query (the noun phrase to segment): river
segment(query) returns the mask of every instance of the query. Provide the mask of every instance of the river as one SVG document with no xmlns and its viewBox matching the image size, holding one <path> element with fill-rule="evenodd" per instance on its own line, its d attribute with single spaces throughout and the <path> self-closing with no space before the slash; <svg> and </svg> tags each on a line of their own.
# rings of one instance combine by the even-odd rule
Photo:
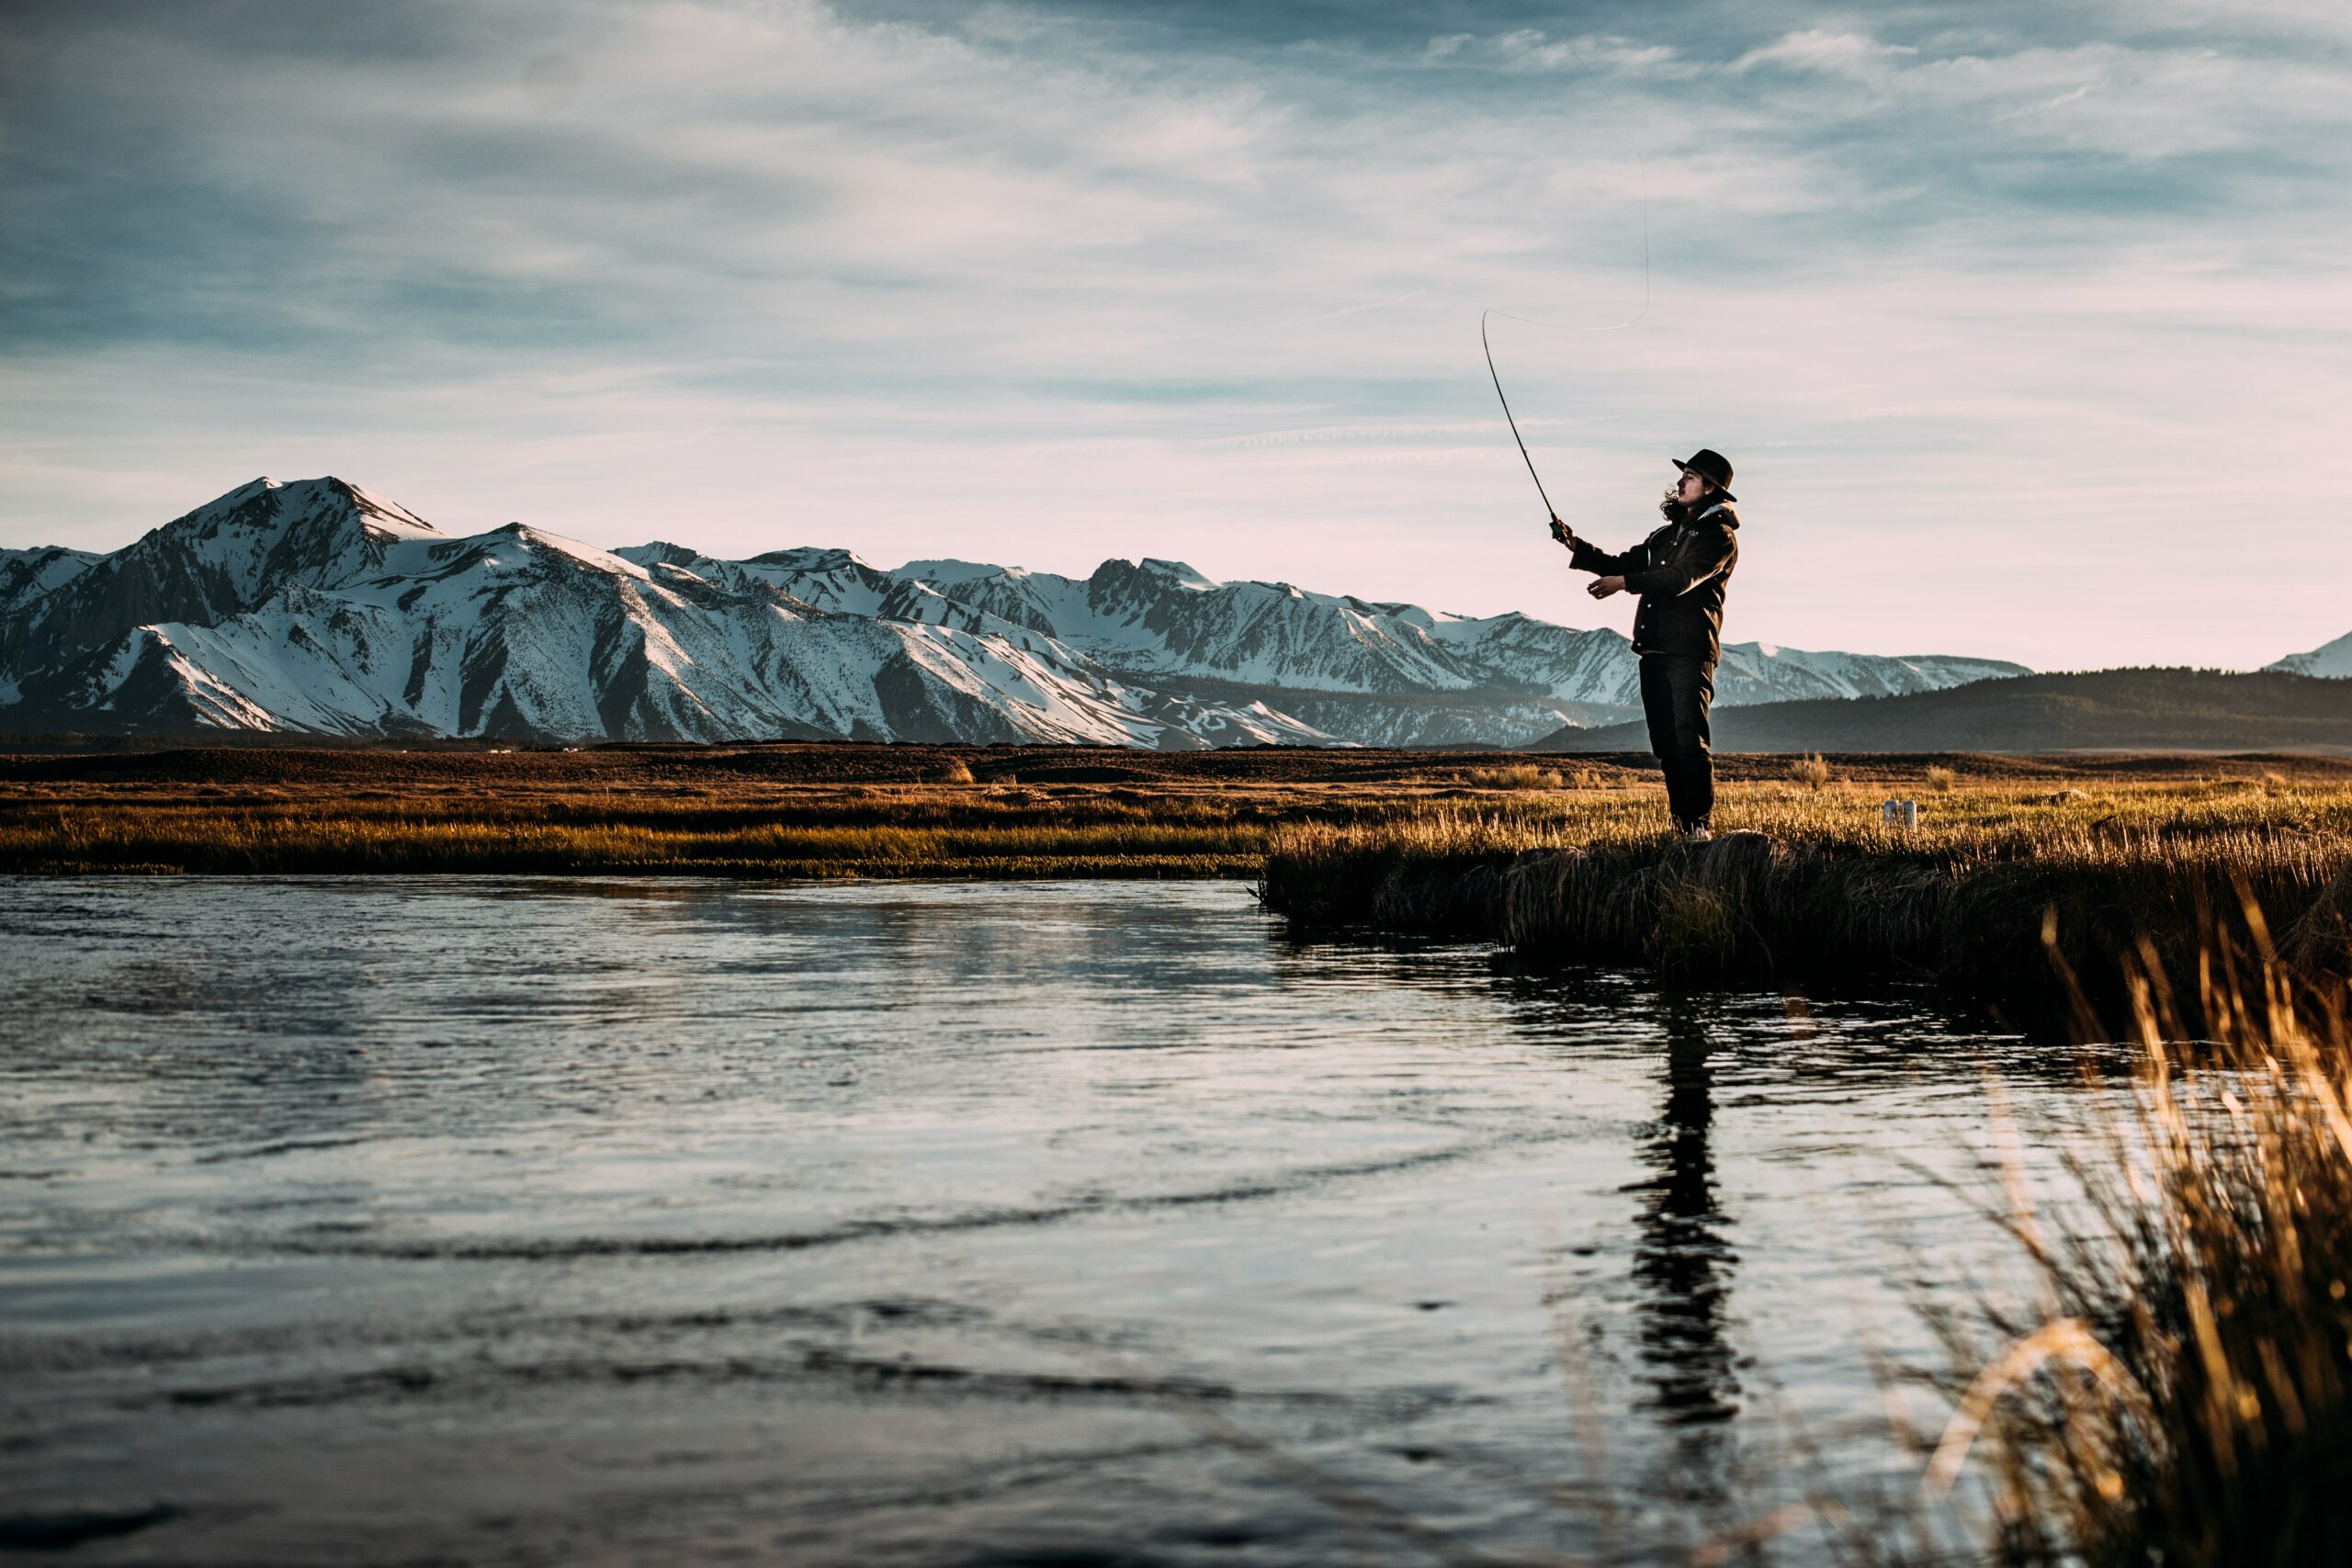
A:
<svg viewBox="0 0 2352 1568">
<path fill-rule="evenodd" d="M 1904 1487 L 1915 1468 L 1888 1423 L 1907 1398 L 1877 1363 L 1937 1359 L 1916 1304 L 2019 1279 L 2014 1250 L 1979 1212 L 2003 1100 L 2043 1127 L 2095 1113 L 2071 1064 L 1903 997 L 1807 1004 L 1770 994 L 1678 999 L 1625 972 L 1529 975 L 1487 948 L 1305 944 L 1234 884 L 822 884 L 455 879 L 0 880 L 0 1544 L 74 1562 L 1302 1563 L 1577 1556 L 1661 1562 L 1809 1488 Z"/>
</svg>

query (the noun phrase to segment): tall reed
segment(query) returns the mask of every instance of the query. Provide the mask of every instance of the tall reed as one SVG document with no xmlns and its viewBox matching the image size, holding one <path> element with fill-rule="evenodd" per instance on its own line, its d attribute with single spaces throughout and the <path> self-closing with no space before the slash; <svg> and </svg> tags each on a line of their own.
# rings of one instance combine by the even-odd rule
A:
<svg viewBox="0 0 2352 1568">
<path fill-rule="evenodd" d="M 2319 1565 L 2352 1562 L 2352 1044 L 2340 986 L 2313 996 L 2302 976 L 2279 963 L 2258 916 L 2249 917 L 2245 945 L 2222 939 L 2206 948 L 2194 1010 L 2168 985 L 2153 952 L 2137 955 L 2131 990 L 2138 1058 L 2131 1111 L 2071 1162 L 2088 1200 L 2073 1216 L 2041 1221 L 2020 1208 L 2011 1224 L 2035 1262 L 2042 1299 L 2024 1311 L 1986 1307 L 1934 1314 L 1954 1357 L 1957 1410 L 1928 1469 L 1931 1486 L 1946 1487 L 1972 1463 L 1990 1483 L 1993 1560 L 2014 1564 Z M 2204 1020 L 2207 1037 L 2187 1045 L 2190 1017 Z"/>
</svg>

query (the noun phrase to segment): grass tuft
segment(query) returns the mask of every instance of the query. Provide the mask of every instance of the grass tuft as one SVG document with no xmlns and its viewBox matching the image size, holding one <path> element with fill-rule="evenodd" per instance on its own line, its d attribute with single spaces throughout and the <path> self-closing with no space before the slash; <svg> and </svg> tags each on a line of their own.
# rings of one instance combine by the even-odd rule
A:
<svg viewBox="0 0 2352 1568">
<path fill-rule="evenodd" d="M 1528 763 L 1471 770 L 1465 776 L 1466 782 L 1490 789 L 1515 790 L 1558 790 L 1564 786 L 1564 777 L 1557 770 L 1543 769 Z"/>
<path fill-rule="evenodd" d="M 2009 1223 L 2034 1261 L 2041 1299 L 2021 1311 L 1980 1304 L 1963 1313 L 1931 1313 L 1951 1355 L 1956 1411 L 1928 1472 L 1931 1485 L 1946 1488 L 1972 1462 L 1991 1483 L 1993 1561 L 2014 1563 L 2335 1564 L 2352 1557 L 2352 1040 L 2338 991 L 2313 1015 L 2301 976 L 2278 963 L 2258 916 L 2248 915 L 2246 942 L 2218 940 L 2205 949 L 2193 1008 L 2146 954 L 2131 986 L 2138 1055 L 2132 1111 L 2070 1159 L 2090 1201 L 2075 1214 L 2040 1218 L 2020 1206 Z"/>
</svg>

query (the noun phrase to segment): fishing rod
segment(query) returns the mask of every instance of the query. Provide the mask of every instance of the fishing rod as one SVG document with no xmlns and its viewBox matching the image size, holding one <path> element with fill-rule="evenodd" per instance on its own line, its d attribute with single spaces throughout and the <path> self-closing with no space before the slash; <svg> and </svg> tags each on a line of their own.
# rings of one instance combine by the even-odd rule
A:
<svg viewBox="0 0 2352 1568">
<path fill-rule="evenodd" d="M 1518 429 L 1497 372 L 1487 333 L 1487 320 L 1495 311 L 1489 310 L 1482 313 L 1480 323 L 1481 341 L 1493 384 L 1511 434 L 1544 502 L 1549 518 L 1555 523 L 1558 522 L 1556 511 L 1550 502 L 1525 444 Z"/>
<path fill-rule="evenodd" d="M 1482 311 L 1480 321 L 1481 343 L 1492 382 L 1513 438 L 1543 502 L 1556 538 L 1564 525 L 1548 497 L 1501 386 L 1489 340 L 1487 323 L 1495 316 L 1556 330 L 1592 332 L 1613 332 L 1626 329 L 1645 319 L 1651 310 L 1653 292 L 1649 202 L 1645 158 L 1636 152 L 1642 196 L 1643 228 L 1644 301 L 1640 310 L 1624 321 L 1599 327 L 1578 327 L 1539 320 L 1492 308 Z"/>
</svg>

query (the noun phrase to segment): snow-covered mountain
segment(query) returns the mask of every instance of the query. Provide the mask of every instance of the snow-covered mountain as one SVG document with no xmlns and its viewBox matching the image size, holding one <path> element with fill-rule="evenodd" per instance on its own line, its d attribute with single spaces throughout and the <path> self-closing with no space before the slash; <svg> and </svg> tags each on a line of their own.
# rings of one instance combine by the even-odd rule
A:
<svg viewBox="0 0 2352 1568">
<path fill-rule="evenodd" d="M 2026 667 L 2007 661 L 1948 655 L 1884 656 L 1805 650 L 1754 641 L 1724 645 L 1717 679 L 1717 705 L 1734 706 L 1817 697 L 1845 698 L 1909 694 L 2031 672 Z"/>
<path fill-rule="evenodd" d="M 2352 678 L 2352 634 L 2347 634 L 2312 650 L 2285 657 L 2266 668 L 2317 677 L 2340 679 Z"/>
<path fill-rule="evenodd" d="M 114 642 L 133 626 L 165 622 L 209 625 L 262 604 L 286 586 L 329 586 L 354 579 L 382 563 L 390 547 L 404 540 L 441 537 L 428 524 L 339 479 L 328 479 L 283 484 L 265 479 L 249 483 L 66 576 L 54 589 L 15 609 L 0 630 L 0 656 L 17 671 L 50 666 Z"/>
<path fill-rule="evenodd" d="M 1127 686 L 1047 637 L 969 615 L 891 618 L 824 610 L 781 591 L 759 563 L 715 563 L 708 578 L 661 549 L 650 567 L 522 524 L 456 539 L 338 479 L 254 481 L 88 567 L 0 625 L 17 701 L 0 711 L 0 727 L 182 731 L 203 728 L 560 739 L 842 736 L 876 739 L 1018 739 L 1184 747 L 1249 740 L 1329 743 L 1330 738 L 1256 705 L 1206 703 Z"/>
<path fill-rule="evenodd" d="M 1613 631 L 1571 629 L 1515 613 L 1480 619 L 1257 581 L 1219 583 L 1178 561 L 1108 561 L 1087 580 L 953 560 L 913 561 L 891 572 L 878 571 L 844 551 L 782 551 L 744 564 L 798 598 L 865 614 L 894 615 L 892 581 L 920 583 L 954 602 L 1047 634 L 1112 668 L 1148 681 L 1190 676 L 1292 692 L 1510 694 L 1572 704 L 1627 706 L 1638 704 L 1638 669 L 1624 637 Z M 1816 697 L 1899 694 L 2027 671 L 2012 662 L 1947 656 L 1895 657 L 1814 652 L 1754 642 L 1726 646 L 1717 700 L 1728 704 Z"/>
<path fill-rule="evenodd" d="M 51 592 L 103 558 L 94 553 L 55 546 L 21 549 L 0 548 L 0 616 L 7 615 Z"/>
<path fill-rule="evenodd" d="M 1636 661 L 1620 634 L 1560 627 L 1520 615 L 1474 618 L 1261 582 L 1216 583 L 1181 563 L 1107 561 L 1086 580 L 944 559 L 880 570 L 843 549 L 797 548 L 728 561 L 665 542 L 607 551 L 520 524 L 460 538 L 343 480 L 252 482 L 107 556 L 44 549 L 0 555 L 0 729 L 245 730 L 550 739 L 771 737 L 1060 741 L 1171 748 L 1238 743 L 1516 744 L 1569 724 L 1621 718 L 1636 700 Z M 1811 653 L 1753 643 L 1727 647 L 1719 688 L 1724 704 L 1923 691 L 2022 671 L 1994 660 Z"/>
</svg>

